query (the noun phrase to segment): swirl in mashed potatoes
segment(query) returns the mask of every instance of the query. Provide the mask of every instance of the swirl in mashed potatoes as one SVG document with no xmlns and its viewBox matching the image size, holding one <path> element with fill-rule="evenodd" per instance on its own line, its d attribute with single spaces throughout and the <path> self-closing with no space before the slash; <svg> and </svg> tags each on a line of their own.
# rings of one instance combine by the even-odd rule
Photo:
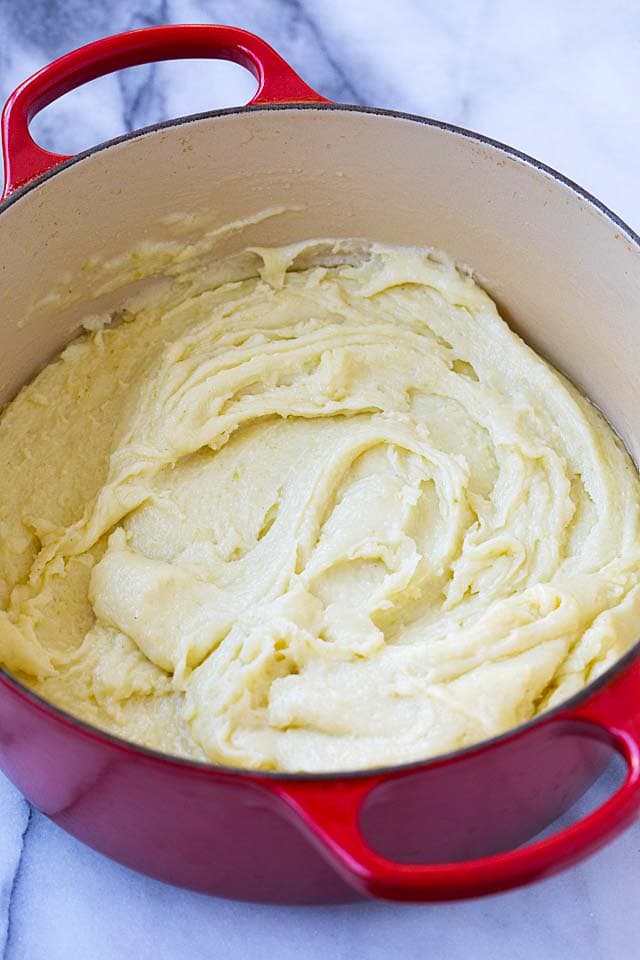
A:
<svg viewBox="0 0 640 960">
<path fill-rule="evenodd" d="M 43 697 L 98 727 L 162 751 L 246 768 L 321 771 L 402 763 L 470 745 L 526 721 L 573 694 L 619 658 L 636 639 L 640 622 L 640 483 L 635 467 L 606 421 L 567 381 L 508 328 L 485 291 L 441 254 L 408 249 L 335 241 L 248 252 L 254 276 L 206 285 L 175 283 L 119 326 L 93 331 L 76 340 L 7 406 L 0 425 L 0 660 Z"/>
</svg>

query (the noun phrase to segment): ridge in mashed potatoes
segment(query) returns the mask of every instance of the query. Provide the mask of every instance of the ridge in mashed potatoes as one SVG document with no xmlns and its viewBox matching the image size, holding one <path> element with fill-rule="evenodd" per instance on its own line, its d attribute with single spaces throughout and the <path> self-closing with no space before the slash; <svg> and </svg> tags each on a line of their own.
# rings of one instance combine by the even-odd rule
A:
<svg viewBox="0 0 640 960">
<path fill-rule="evenodd" d="M 94 329 L 74 342 L 8 405 L 0 422 L 0 660 L 39 694 L 92 724 L 165 752 L 252 769 L 337 770 L 406 762 L 473 744 L 532 718 L 580 689 L 620 657 L 636 638 L 640 616 L 640 484 L 635 467 L 601 414 L 503 323 L 488 295 L 441 254 L 363 243 L 358 255 L 342 240 L 247 252 L 256 275 L 213 285 L 175 283 L 114 329 Z"/>
</svg>

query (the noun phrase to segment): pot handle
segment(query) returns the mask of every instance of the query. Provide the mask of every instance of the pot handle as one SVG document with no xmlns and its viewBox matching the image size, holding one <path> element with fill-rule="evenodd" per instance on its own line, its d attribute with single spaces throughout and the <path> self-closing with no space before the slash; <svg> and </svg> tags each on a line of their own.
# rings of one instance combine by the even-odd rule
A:
<svg viewBox="0 0 640 960">
<path fill-rule="evenodd" d="M 369 792 L 379 784 L 388 781 L 388 776 L 378 774 L 331 782 L 306 780 L 280 782 L 276 789 L 280 797 L 298 817 L 320 850 L 349 883 L 361 893 L 394 900 L 424 901 L 449 900 L 492 893 L 537 880 L 573 863 L 601 846 L 631 822 L 640 805 L 640 668 L 636 665 L 585 703 L 570 711 L 562 711 L 542 723 L 570 722 L 582 735 L 594 737 L 613 746 L 627 763 L 627 775 L 621 787 L 598 808 L 577 822 L 544 839 L 506 852 L 468 861 L 429 865 L 396 863 L 378 854 L 367 843 L 359 827 L 359 814 Z"/>
<path fill-rule="evenodd" d="M 258 90 L 248 105 L 300 102 L 330 102 L 310 88 L 272 47 L 256 35 L 232 26 L 205 24 L 182 24 L 149 27 L 104 38 L 69 52 L 38 71 L 16 88 L 5 104 L 1 124 L 5 183 L 2 199 L 70 157 L 43 150 L 34 142 L 29 131 L 29 123 L 38 112 L 64 94 L 89 81 L 127 67 L 158 61 L 192 58 L 208 58 L 234 61 L 249 69 L 258 80 Z"/>
</svg>

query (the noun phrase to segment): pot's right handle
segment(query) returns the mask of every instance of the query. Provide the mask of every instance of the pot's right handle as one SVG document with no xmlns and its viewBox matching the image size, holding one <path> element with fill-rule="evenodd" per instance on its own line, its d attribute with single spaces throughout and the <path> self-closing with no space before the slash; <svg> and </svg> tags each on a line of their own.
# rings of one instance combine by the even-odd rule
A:
<svg viewBox="0 0 640 960">
<path fill-rule="evenodd" d="M 319 847 L 350 884 L 363 893 L 387 899 L 421 901 L 448 900 L 497 892 L 539 879 L 569 865 L 603 845 L 632 820 L 640 805 L 640 667 L 637 663 L 591 698 L 585 705 L 549 718 L 548 723 L 580 721 L 581 732 L 611 744 L 625 760 L 628 769 L 624 783 L 605 803 L 577 822 L 542 840 L 507 852 L 463 862 L 419 865 L 396 863 L 378 854 L 368 845 L 359 827 L 359 814 L 368 793 L 386 778 L 378 775 L 335 782 L 297 781 L 278 785 L 277 793 L 299 817 Z"/>
<path fill-rule="evenodd" d="M 3 111 L 1 124 L 5 182 L 2 199 L 68 158 L 43 149 L 34 142 L 29 131 L 29 123 L 38 112 L 64 94 L 89 81 L 124 68 L 156 61 L 192 58 L 208 58 L 229 60 L 239 63 L 251 71 L 258 81 L 258 88 L 249 105 L 297 102 L 330 102 L 310 88 L 271 46 L 255 35 L 236 27 L 210 24 L 180 24 L 144 28 L 104 38 L 74 50 L 44 67 L 21 84 L 9 97 Z"/>
</svg>

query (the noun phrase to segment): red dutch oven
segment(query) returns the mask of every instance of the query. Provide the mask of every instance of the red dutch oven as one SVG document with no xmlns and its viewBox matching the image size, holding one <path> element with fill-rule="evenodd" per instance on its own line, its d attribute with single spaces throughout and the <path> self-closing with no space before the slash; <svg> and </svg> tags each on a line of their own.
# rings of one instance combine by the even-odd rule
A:
<svg viewBox="0 0 640 960">
<path fill-rule="evenodd" d="M 0 217 L 0 404 L 4 402 L 77 332 L 79 311 L 96 297 L 91 269 L 80 269 L 92 256 L 113 257 L 140 242 L 166 238 L 175 212 L 198 219 L 205 211 L 220 225 L 281 205 L 281 214 L 221 238 L 220 256 L 256 244 L 282 243 L 317 236 L 363 236 L 393 243 L 435 245 L 471 265 L 513 326 L 575 381 L 605 412 L 637 459 L 639 434 L 637 364 L 640 353 L 640 239 L 618 218 L 574 184 L 527 156 L 474 133 L 421 117 L 331 103 L 311 90 L 265 42 L 241 29 L 209 25 L 153 27 L 101 40 L 65 55 L 24 82 L 10 97 L 1 120 L 6 183 Z M 71 834 L 123 864 L 166 881 L 215 895 L 269 902 L 337 902 L 368 895 L 400 900 L 433 901 L 487 894 L 538 879 L 569 865 L 605 843 L 633 819 L 640 803 L 640 646 L 636 646 L 602 676 L 560 707 L 493 740 L 429 761 L 352 773 L 303 775 L 251 772 L 178 759 L 142 748 L 90 727 L 40 699 L 7 673 L 0 674 L 0 766 L 35 806 Z M 151 61 L 198 57 L 234 60 L 255 73 L 259 88 L 248 107 L 216 111 L 156 125 L 68 159 L 40 149 L 29 136 L 29 121 L 44 106 L 82 83 L 119 69 Z M 572 804 L 602 770 L 613 748 L 626 762 L 626 777 L 615 793 L 586 817 L 541 840 L 526 843 Z M 68 301 L 46 295 L 63 282 L 73 294 Z M 111 294 L 121 304 L 127 289 Z"/>
</svg>

